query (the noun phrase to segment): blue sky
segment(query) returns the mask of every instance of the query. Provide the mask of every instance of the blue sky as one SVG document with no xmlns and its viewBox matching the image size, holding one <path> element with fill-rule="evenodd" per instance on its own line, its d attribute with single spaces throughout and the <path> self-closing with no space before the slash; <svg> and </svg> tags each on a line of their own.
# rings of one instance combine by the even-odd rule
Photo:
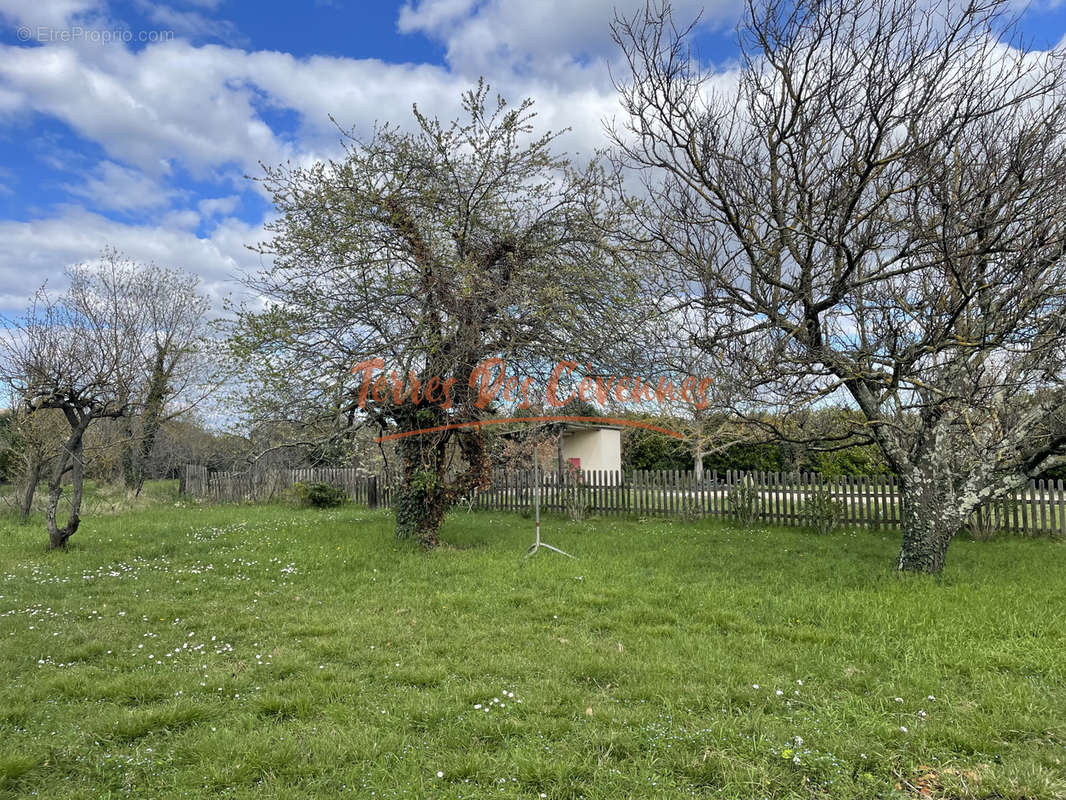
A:
<svg viewBox="0 0 1066 800">
<path fill-rule="evenodd" d="M 59 282 L 65 265 L 93 259 L 105 244 L 115 245 L 132 257 L 197 272 L 216 302 L 241 290 L 232 277 L 261 263 L 245 246 L 259 240 L 271 205 L 244 175 L 259 174 L 259 163 L 308 162 L 338 154 L 338 137 L 327 116 L 367 131 L 375 120 L 409 123 L 411 102 L 446 119 L 454 115 L 460 93 L 483 75 L 510 100 L 533 96 L 545 127 L 575 129 L 563 142 L 570 152 L 587 152 L 603 144 L 602 120 L 616 111 L 607 66 L 616 56 L 607 27 L 615 6 L 625 14 L 643 4 L 634 0 L 413 0 L 406 2 L 179 0 L 153 4 L 140 0 L 0 0 L 0 313 L 18 312 L 41 281 Z M 689 20 L 702 10 L 701 54 L 728 70 L 739 1 L 674 2 L 677 17 Z M 1066 32 L 1066 8 L 1047 2 L 1026 10 L 1022 26 L 1036 47 L 1054 46 Z"/>
</svg>

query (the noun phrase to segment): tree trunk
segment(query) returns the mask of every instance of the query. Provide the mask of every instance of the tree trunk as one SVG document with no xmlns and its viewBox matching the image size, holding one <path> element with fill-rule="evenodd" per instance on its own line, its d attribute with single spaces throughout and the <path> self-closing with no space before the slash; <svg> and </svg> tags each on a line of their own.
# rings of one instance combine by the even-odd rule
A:
<svg viewBox="0 0 1066 800">
<path fill-rule="evenodd" d="M 46 520 L 49 537 L 49 550 L 65 548 L 69 539 L 76 531 L 80 523 L 80 507 L 83 495 L 84 464 L 83 455 L 83 437 L 91 417 L 86 413 L 83 419 L 73 412 L 64 408 L 71 426 L 71 434 L 55 464 L 49 484 L 49 496 L 46 511 Z M 59 502 L 62 494 L 62 480 L 69 467 L 72 474 L 72 493 L 67 523 L 63 528 L 58 527 L 57 518 Z"/>
<path fill-rule="evenodd" d="M 153 451 L 161 422 L 169 377 L 169 373 L 166 368 L 166 348 L 157 347 L 144 405 L 140 418 L 139 435 L 136 435 L 136 429 L 131 417 L 127 423 L 126 430 L 127 440 L 122 453 L 122 461 L 123 477 L 126 488 L 139 497 L 147 476 L 148 461 Z"/>
<path fill-rule="evenodd" d="M 125 433 L 127 441 L 122 450 L 121 457 L 121 465 L 123 480 L 126 489 L 132 491 L 135 489 L 137 482 L 136 445 L 134 441 L 134 433 L 132 422 L 129 422 L 126 427 Z"/>
<path fill-rule="evenodd" d="M 439 545 L 439 530 L 446 514 L 454 505 L 476 489 L 490 485 L 490 465 L 481 430 L 449 430 L 406 437 L 397 442 L 403 466 L 403 483 L 394 496 L 397 538 L 414 539 L 428 549 Z M 423 408 L 407 412 L 400 420 L 402 429 L 408 431 L 431 428 L 443 420 L 440 410 Z M 449 446 L 457 447 L 467 469 L 457 475 L 449 475 Z"/>
<path fill-rule="evenodd" d="M 139 496 L 147 476 L 148 463 L 154 449 L 161 423 L 169 375 L 165 368 L 165 351 L 157 348 L 157 352 L 142 420 L 141 438 L 137 461 L 137 469 L 135 483 L 135 494 Z"/>
<path fill-rule="evenodd" d="M 396 526 L 397 539 L 406 540 L 415 540 L 428 550 L 439 545 L 439 530 L 445 516 L 452 504 L 439 484 L 439 476 L 432 476 L 424 470 L 413 483 L 407 481 L 397 492 L 395 500 Z M 433 483 L 433 477 L 437 477 L 437 483 Z"/>
<path fill-rule="evenodd" d="M 949 544 L 976 506 L 976 498 L 959 497 L 955 487 L 954 477 L 948 469 L 937 470 L 934 463 L 915 468 L 910 474 L 901 477 L 901 486 L 903 539 L 897 566 L 898 571 L 936 574 L 943 570 Z"/>
<path fill-rule="evenodd" d="M 136 487 L 137 475 L 136 446 L 135 420 L 133 415 L 128 415 L 123 422 L 123 433 L 125 437 L 125 442 L 122 448 L 120 460 L 123 482 L 127 490 L 131 491 Z"/>
<path fill-rule="evenodd" d="M 39 457 L 34 456 L 27 468 L 26 477 L 26 485 L 20 499 L 19 516 L 21 521 L 27 521 L 32 510 L 32 506 L 36 491 L 44 465 L 44 460 Z"/>
<path fill-rule="evenodd" d="M 703 460 L 704 456 L 703 449 L 703 442 L 698 439 L 695 445 L 694 460 L 694 475 L 695 479 L 698 484 L 702 483 L 704 472 L 704 467 Z"/>
<path fill-rule="evenodd" d="M 445 450 L 451 431 L 445 431 L 407 437 L 398 441 L 398 449 L 402 462 L 402 484 L 397 491 L 393 502 L 396 518 L 396 536 L 402 540 L 415 540 L 428 549 L 439 545 L 438 531 L 451 504 L 451 499 L 444 486 Z M 432 427 L 439 423 L 439 413 L 434 409 L 407 408 L 397 413 L 398 421 L 402 429 L 409 431 Z"/>
<path fill-rule="evenodd" d="M 917 572 L 931 574 L 939 573 L 944 568 L 947 549 L 956 531 L 949 531 L 936 517 L 920 517 L 905 511 L 903 525 L 903 541 L 896 568 L 903 572 Z"/>
</svg>

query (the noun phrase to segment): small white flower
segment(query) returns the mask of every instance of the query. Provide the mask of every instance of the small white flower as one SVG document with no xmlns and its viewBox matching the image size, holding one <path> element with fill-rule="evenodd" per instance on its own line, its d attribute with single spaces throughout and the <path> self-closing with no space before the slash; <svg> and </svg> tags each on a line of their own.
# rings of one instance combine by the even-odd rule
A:
<svg viewBox="0 0 1066 800">
<path fill-rule="evenodd" d="M 438 771 L 437 774 L 437 778 L 443 778 L 444 776 L 444 772 L 442 771 Z"/>
<path fill-rule="evenodd" d="M 895 697 L 895 702 L 899 703 L 903 703 L 904 702 L 903 698 L 899 697 Z"/>
<path fill-rule="evenodd" d="M 908 729 L 904 726 L 900 726 L 900 731 L 904 733 L 908 733 Z"/>
<path fill-rule="evenodd" d="M 931 701 L 935 701 L 936 700 L 935 696 L 931 695 L 930 694 L 927 698 L 927 700 Z"/>
<path fill-rule="evenodd" d="M 784 694 L 782 690 L 778 689 L 775 693 L 777 696 L 781 696 Z"/>
<path fill-rule="evenodd" d="M 757 684 L 753 684 L 752 687 L 754 690 L 758 690 L 759 689 L 759 685 Z"/>
</svg>

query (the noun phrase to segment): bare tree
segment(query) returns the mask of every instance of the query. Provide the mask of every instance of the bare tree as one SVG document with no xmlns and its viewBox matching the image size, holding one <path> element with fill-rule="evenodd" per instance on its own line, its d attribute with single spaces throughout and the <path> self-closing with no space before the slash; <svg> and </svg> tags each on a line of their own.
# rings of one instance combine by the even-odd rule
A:
<svg viewBox="0 0 1066 800">
<path fill-rule="evenodd" d="M 117 280 L 125 281 L 128 272 L 133 283 L 125 288 L 133 293 L 130 298 L 136 305 L 141 330 L 138 340 L 145 379 L 138 385 L 142 394 L 133 405 L 137 412 L 126 417 L 126 441 L 122 454 L 123 477 L 127 488 L 139 495 L 146 478 L 148 466 L 161 424 L 196 405 L 215 384 L 216 374 L 210 356 L 205 317 L 209 302 L 198 291 L 199 277 L 152 264 L 140 265 L 123 259 L 114 251 L 105 251 L 105 260 L 115 265 L 114 269 L 79 272 L 83 290 L 106 296 L 119 288 L 111 285 Z"/>
<path fill-rule="evenodd" d="M 174 273 L 136 264 L 112 249 L 105 249 L 98 264 L 74 266 L 67 271 L 68 290 L 54 298 L 41 288 L 23 320 L 13 326 L 0 351 L 3 378 L 26 413 L 34 415 L 45 409 L 57 409 L 67 422 L 67 432 L 57 455 L 50 460 L 46 517 L 50 548 L 62 548 L 79 527 L 83 492 L 86 434 L 93 422 L 106 419 L 119 420 L 141 412 L 145 428 L 137 455 L 145 455 L 144 441 L 153 441 L 163 412 L 163 404 L 174 392 L 175 363 L 189 351 L 203 306 L 194 289 L 195 283 Z M 72 488 L 66 523 L 60 527 L 57 517 L 67 474 Z"/>
<path fill-rule="evenodd" d="M 845 399 L 860 412 L 848 433 L 851 442 L 875 441 L 900 479 L 905 509 L 899 570 L 941 571 L 950 540 L 976 508 L 1011 491 L 1048 468 L 1066 462 L 1066 429 L 1063 418 L 1066 352 L 1066 102 L 1062 51 L 1032 52 L 1017 41 L 1004 1 L 920 4 L 888 0 L 749 0 L 740 36 L 742 58 L 736 73 L 716 73 L 700 65 L 689 50 L 692 29 L 675 27 L 668 7 L 652 7 L 613 26 L 630 71 L 618 84 L 627 117 L 613 132 L 625 163 L 643 173 L 651 200 L 643 223 L 682 266 L 673 282 L 680 302 L 700 305 L 710 323 L 697 339 L 711 354 L 724 345 L 741 351 L 745 370 L 744 403 L 789 409 Z"/>
<path fill-rule="evenodd" d="M 463 96 L 464 119 L 446 125 L 415 110 L 415 133 L 380 126 L 368 141 L 349 134 L 345 159 L 306 168 L 269 168 L 263 181 L 280 213 L 260 251 L 272 258 L 273 267 L 249 279 L 249 285 L 272 303 L 266 312 L 244 314 L 234 345 L 259 372 L 252 383 L 258 416 L 302 420 L 331 419 L 338 434 L 368 421 L 382 432 L 416 434 L 396 441 L 403 479 L 395 502 L 398 535 L 433 547 L 446 510 L 489 480 L 489 459 L 481 429 L 472 425 L 488 411 L 469 377 L 484 359 L 501 358 L 510 376 L 536 374 L 563 357 L 584 358 L 613 347 L 627 289 L 625 257 L 604 233 L 617 216 L 607 175 L 596 161 L 579 170 L 553 151 L 558 134 L 533 135 L 531 101 L 511 109 L 481 84 Z M 367 392 L 363 381 L 380 379 L 382 391 Z"/>
<path fill-rule="evenodd" d="M 3 346 L 4 379 L 31 414 L 44 409 L 58 409 L 65 417 L 69 430 L 58 455 L 51 463 L 46 517 L 50 549 L 62 548 L 78 529 L 83 491 L 85 433 L 92 421 L 119 417 L 126 413 L 139 375 L 136 340 L 137 326 L 128 306 L 120 296 L 98 297 L 68 293 L 53 300 L 42 288 L 23 321 L 14 328 Z M 71 496 L 66 523 L 60 528 L 57 518 L 66 473 L 71 475 Z"/>
</svg>

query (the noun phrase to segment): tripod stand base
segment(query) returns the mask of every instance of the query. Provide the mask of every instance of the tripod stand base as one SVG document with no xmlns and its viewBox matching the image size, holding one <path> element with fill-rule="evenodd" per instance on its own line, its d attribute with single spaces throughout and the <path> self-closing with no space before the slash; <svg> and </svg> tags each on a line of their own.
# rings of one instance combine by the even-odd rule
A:
<svg viewBox="0 0 1066 800">
<path fill-rule="evenodd" d="M 544 548 L 573 559 L 575 557 L 560 549 L 543 542 L 536 542 L 528 548 L 525 557 L 527 558 L 536 553 L 540 548 Z"/>
</svg>

